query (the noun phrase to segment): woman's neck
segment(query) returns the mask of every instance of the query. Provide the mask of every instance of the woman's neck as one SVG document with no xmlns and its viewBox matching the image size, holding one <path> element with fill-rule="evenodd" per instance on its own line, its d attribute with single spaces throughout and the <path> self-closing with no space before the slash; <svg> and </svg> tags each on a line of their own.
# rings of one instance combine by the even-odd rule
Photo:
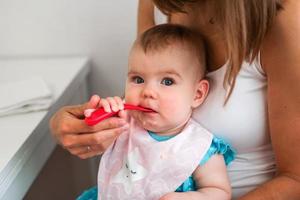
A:
<svg viewBox="0 0 300 200">
<path fill-rule="evenodd" d="M 206 14 L 202 11 L 208 11 L 207 6 L 206 8 L 204 3 L 199 9 L 192 8 L 189 10 L 189 14 L 176 13 L 171 16 L 170 23 L 181 24 L 190 28 L 194 30 L 200 34 L 203 38 L 205 40 L 207 52 L 207 60 L 208 70 L 211 71 L 217 70 L 225 64 L 227 60 L 226 55 L 226 47 L 222 29 L 220 27 L 216 22 L 210 22 L 213 21 L 212 12 Z"/>
<path fill-rule="evenodd" d="M 212 15 L 212 14 L 200 12 L 204 8 L 200 8 L 200 10 L 194 10 L 195 15 L 190 15 L 191 22 L 190 20 L 189 24 L 192 29 L 193 29 L 200 33 L 204 40 L 206 45 L 207 55 L 207 62 L 208 70 L 211 71 L 217 70 L 225 64 L 227 60 L 226 50 L 226 46 L 223 32 L 221 26 L 214 19 Z"/>
<path fill-rule="evenodd" d="M 226 48 L 225 44 L 223 40 L 219 38 L 209 38 L 208 36 L 208 39 L 205 39 L 206 44 L 207 56 L 207 67 L 209 72 L 217 70 L 225 64 L 227 60 L 226 52 Z"/>
</svg>

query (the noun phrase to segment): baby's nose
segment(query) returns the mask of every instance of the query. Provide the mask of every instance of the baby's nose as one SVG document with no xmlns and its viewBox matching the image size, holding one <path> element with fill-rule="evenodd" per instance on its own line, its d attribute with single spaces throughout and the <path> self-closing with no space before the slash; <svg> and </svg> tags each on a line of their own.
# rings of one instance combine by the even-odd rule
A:
<svg viewBox="0 0 300 200">
<path fill-rule="evenodd" d="M 142 92 L 142 96 L 145 98 L 153 98 L 153 99 L 157 98 L 157 92 L 154 87 L 148 85 L 144 87 Z"/>
</svg>

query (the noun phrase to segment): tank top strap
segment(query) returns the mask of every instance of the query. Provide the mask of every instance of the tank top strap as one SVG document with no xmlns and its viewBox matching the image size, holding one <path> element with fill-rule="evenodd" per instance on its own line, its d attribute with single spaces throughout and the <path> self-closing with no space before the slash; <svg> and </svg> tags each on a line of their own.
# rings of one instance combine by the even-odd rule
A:
<svg viewBox="0 0 300 200">
<path fill-rule="evenodd" d="M 252 64 L 256 71 L 261 75 L 265 77 L 266 75 L 266 74 L 262 66 L 261 61 L 261 52 L 259 51 L 253 62 L 253 64 Z"/>
</svg>

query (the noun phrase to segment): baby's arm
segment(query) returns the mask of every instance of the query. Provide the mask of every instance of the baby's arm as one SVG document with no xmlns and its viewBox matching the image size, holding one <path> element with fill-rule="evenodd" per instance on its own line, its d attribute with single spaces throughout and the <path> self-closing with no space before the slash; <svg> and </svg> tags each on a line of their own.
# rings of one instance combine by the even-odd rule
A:
<svg viewBox="0 0 300 200">
<path fill-rule="evenodd" d="M 203 166 L 198 166 L 194 172 L 193 177 L 196 183 L 198 189 L 197 191 L 183 192 L 182 193 L 178 192 L 173 192 L 165 195 L 159 200 L 182 200 L 186 199 L 191 200 L 203 200 L 201 199 L 210 200 L 231 200 L 231 188 L 229 180 L 227 175 L 225 162 L 223 156 L 216 154 L 209 159 Z"/>
</svg>

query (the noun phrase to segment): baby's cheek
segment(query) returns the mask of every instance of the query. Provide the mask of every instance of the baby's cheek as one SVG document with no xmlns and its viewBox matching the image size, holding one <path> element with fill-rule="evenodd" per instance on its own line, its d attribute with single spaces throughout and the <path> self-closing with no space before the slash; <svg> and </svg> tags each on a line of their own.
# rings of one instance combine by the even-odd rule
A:
<svg viewBox="0 0 300 200">
<path fill-rule="evenodd" d="M 130 95 L 125 95 L 125 101 L 127 104 L 138 105 L 138 98 L 133 95 L 132 95 L 128 94 Z"/>
<path fill-rule="evenodd" d="M 139 101 L 138 100 L 138 95 L 136 90 L 132 87 L 128 86 L 126 89 L 125 94 L 125 101 L 128 103 L 136 105 L 135 102 Z"/>
<path fill-rule="evenodd" d="M 179 99 L 178 98 L 176 99 L 171 99 L 161 107 L 163 110 L 164 116 L 168 116 L 170 121 L 176 122 L 179 121 L 185 120 L 187 115 L 190 113 L 190 107 L 189 102 L 186 102 L 181 99 L 183 98 Z"/>
<path fill-rule="evenodd" d="M 169 99 L 165 101 L 164 102 L 164 103 L 160 105 L 160 108 L 164 110 L 165 113 L 172 113 L 177 112 L 178 108 L 178 106 L 182 106 L 177 104 L 179 103 L 174 99 Z"/>
</svg>

